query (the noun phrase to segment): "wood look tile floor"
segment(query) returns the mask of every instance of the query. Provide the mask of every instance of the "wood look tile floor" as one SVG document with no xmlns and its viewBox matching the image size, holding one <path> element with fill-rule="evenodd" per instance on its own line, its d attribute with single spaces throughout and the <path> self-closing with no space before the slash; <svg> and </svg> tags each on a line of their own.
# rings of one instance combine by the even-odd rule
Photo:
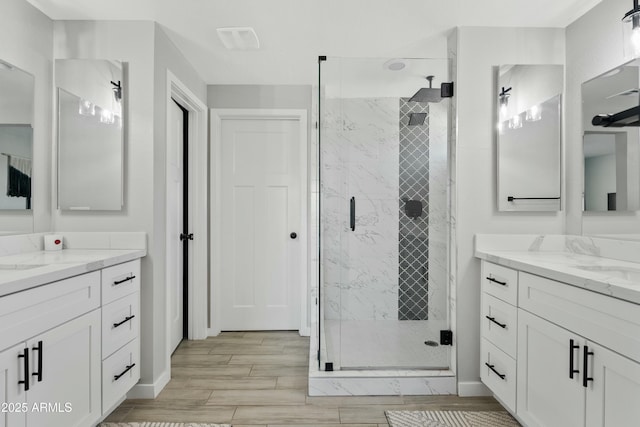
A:
<svg viewBox="0 0 640 427">
<path fill-rule="evenodd" d="M 303 426 L 344 427 L 387 426 L 384 410 L 502 410 L 500 404 L 492 398 L 483 397 L 465 398 L 453 396 L 307 397 L 307 377 L 309 338 L 300 336 L 295 332 L 226 332 L 202 341 L 183 341 L 172 357 L 172 380 L 155 400 L 125 400 L 105 421 L 113 422 L 141 422 L 145 421 L 227 423 L 236 426 Z"/>
</svg>

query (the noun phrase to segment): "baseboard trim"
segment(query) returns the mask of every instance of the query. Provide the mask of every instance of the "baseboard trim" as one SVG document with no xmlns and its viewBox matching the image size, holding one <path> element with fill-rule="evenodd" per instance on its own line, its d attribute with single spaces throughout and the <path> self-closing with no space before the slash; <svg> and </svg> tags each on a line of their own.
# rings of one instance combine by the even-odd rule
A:
<svg viewBox="0 0 640 427">
<path fill-rule="evenodd" d="M 127 394 L 127 399 L 155 399 L 157 396 L 164 388 L 169 382 L 171 378 L 169 371 L 165 371 L 153 384 L 136 384 Z"/>
<path fill-rule="evenodd" d="M 475 382 L 458 382 L 458 395 L 462 397 L 483 396 L 492 396 L 493 394 L 482 382 L 479 381 Z"/>
</svg>

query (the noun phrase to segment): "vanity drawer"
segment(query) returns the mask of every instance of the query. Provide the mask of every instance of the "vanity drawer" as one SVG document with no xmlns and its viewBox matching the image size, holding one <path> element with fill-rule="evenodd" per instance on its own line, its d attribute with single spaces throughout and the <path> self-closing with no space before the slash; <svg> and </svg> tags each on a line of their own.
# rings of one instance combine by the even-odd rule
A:
<svg viewBox="0 0 640 427">
<path fill-rule="evenodd" d="M 93 310 L 100 306 L 100 272 L 96 271 L 62 280 L 0 298 L 0 350 L 11 346 Z"/>
<path fill-rule="evenodd" d="M 104 412 L 111 408 L 139 381 L 140 375 L 140 347 L 139 340 L 135 339 L 102 362 L 102 407 Z"/>
<path fill-rule="evenodd" d="M 139 335 L 139 324 L 140 320 L 139 309 L 140 305 L 139 300 L 139 292 L 136 292 L 110 303 L 102 308 L 102 359 L 106 358 L 118 349 Z"/>
<path fill-rule="evenodd" d="M 485 339 L 481 339 L 481 380 L 507 408 L 514 413 L 516 412 L 516 361 Z"/>
<path fill-rule="evenodd" d="M 482 275 L 482 290 L 487 293 L 513 305 L 517 304 L 518 271 L 491 263 L 483 260 L 481 265 Z"/>
<path fill-rule="evenodd" d="M 102 270 L 102 303 L 103 305 L 134 292 L 139 291 L 140 287 L 140 260 L 132 261 L 112 266 Z"/>
<path fill-rule="evenodd" d="M 618 299 L 564 283 L 537 276 L 528 273 L 520 272 L 519 307 L 562 327 L 611 349 L 635 361 L 640 361 L 640 305 Z"/>
<path fill-rule="evenodd" d="M 516 358 L 517 340 L 517 308 L 509 304 L 486 293 L 482 294 L 482 337 L 488 340 L 510 356 Z"/>
</svg>

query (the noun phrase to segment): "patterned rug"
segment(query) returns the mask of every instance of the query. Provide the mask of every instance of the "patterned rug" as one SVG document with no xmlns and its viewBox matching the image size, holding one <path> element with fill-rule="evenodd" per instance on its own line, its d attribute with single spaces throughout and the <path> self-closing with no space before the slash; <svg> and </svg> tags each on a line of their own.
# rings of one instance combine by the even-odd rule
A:
<svg viewBox="0 0 640 427">
<path fill-rule="evenodd" d="M 504 411 L 385 411 L 390 427 L 519 427 L 520 425 L 510 414 Z"/>
<path fill-rule="evenodd" d="M 177 423 L 155 422 L 145 422 L 139 423 L 135 422 L 131 423 L 115 423 L 108 422 L 104 423 L 100 423 L 99 427 L 232 427 L 228 424 L 213 424 L 191 423 Z"/>
</svg>

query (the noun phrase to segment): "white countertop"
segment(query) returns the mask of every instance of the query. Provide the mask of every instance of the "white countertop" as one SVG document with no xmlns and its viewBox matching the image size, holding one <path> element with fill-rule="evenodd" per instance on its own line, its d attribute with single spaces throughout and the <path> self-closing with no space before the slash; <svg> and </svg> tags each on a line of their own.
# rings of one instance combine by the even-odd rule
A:
<svg viewBox="0 0 640 427">
<path fill-rule="evenodd" d="M 476 248 L 476 257 L 504 266 L 548 278 L 638 304 L 640 304 L 640 262 L 634 262 L 586 254 L 570 252 L 563 250 L 554 251 L 510 250 L 501 250 Z"/>
<path fill-rule="evenodd" d="M 52 282 L 140 258 L 146 256 L 146 251 L 137 249 L 65 249 L 51 252 L 42 251 L 23 253 L 5 256 L 0 256 L 0 296 L 22 291 Z"/>
</svg>

